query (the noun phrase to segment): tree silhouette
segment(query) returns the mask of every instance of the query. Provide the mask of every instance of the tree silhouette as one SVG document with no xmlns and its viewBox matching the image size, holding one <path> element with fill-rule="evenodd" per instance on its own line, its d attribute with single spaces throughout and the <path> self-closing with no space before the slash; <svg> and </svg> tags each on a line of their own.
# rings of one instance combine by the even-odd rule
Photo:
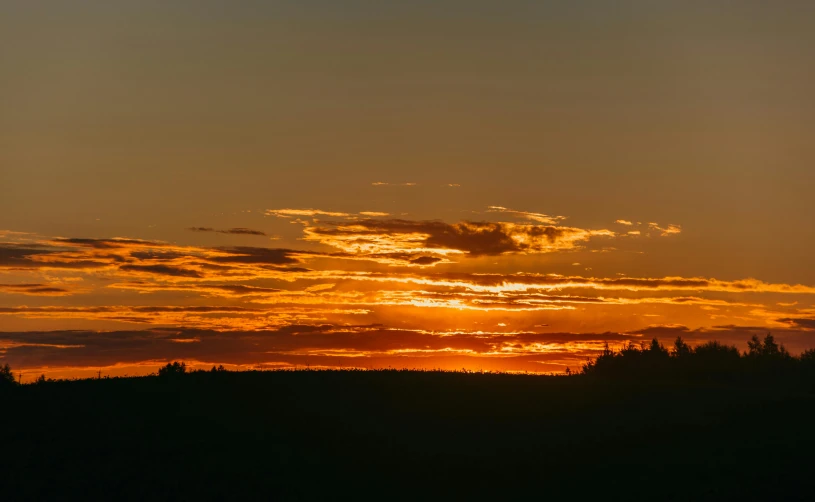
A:
<svg viewBox="0 0 815 502">
<path fill-rule="evenodd" d="M 685 357 L 689 355 L 693 352 L 691 347 L 679 336 L 675 339 L 672 355 L 678 358 Z"/>
<path fill-rule="evenodd" d="M 4 366 L 0 367 L 0 387 L 12 386 L 16 383 L 14 379 L 13 373 L 9 365 L 5 364 Z"/>
<path fill-rule="evenodd" d="M 803 374 L 811 378 L 815 375 L 815 349 L 810 349 L 803 352 L 798 358 L 800 365 Z"/>
<path fill-rule="evenodd" d="M 179 376 L 185 374 L 187 369 L 185 363 L 183 362 L 174 361 L 174 362 L 168 364 L 158 370 L 158 376 L 166 378 L 171 377 Z"/>
<path fill-rule="evenodd" d="M 789 357 L 788 352 L 784 346 L 776 343 L 772 334 L 768 333 L 762 342 L 756 335 L 753 335 L 750 341 L 748 341 L 748 351 L 747 355 L 751 357 L 778 358 L 782 358 Z"/>
<path fill-rule="evenodd" d="M 703 358 L 707 360 L 719 362 L 729 362 L 738 360 L 740 356 L 738 349 L 736 347 L 723 344 L 717 341 L 710 341 L 696 347 L 693 352 L 696 358 Z"/>
<path fill-rule="evenodd" d="M 658 357 L 665 357 L 669 356 L 669 352 L 663 345 L 659 343 L 658 339 L 653 338 L 651 343 L 647 350 L 649 353 Z"/>
</svg>

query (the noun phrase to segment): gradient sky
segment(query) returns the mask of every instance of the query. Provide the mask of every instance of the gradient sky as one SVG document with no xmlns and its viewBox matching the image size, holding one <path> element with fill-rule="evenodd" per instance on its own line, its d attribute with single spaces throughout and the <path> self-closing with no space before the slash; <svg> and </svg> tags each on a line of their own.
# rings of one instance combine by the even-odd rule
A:
<svg viewBox="0 0 815 502">
<path fill-rule="evenodd" d="M 0 361 L 31 374 L 145 373 L 173 358 L 203 365 L 265 366 L 432 367 L 556 372 L 579 365 L 603 346 L 659 338 L 668 345 L 678 334 L 695 344 L 712 338 L 741 346 L 753 334 L 770 330 L 794 352 L 815 346 L 815 167 L 815 20 L 813 2 L 694 1 L 424 1 L 400 2 L 301 0 L 296 2 L 14 1 L 0 3 Z"/>
</svg>

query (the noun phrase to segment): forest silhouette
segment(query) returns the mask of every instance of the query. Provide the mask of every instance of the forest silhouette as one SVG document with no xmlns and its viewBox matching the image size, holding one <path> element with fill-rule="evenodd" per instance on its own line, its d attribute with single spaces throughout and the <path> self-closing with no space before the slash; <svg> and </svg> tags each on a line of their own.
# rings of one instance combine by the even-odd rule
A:
<svg viewBox="0 0 815 502">
<path fill-rule="evenodd" d="M 610 349 L 607 344 L 600 356 L 584 365 L 581 372 L 586 375 L 613 378 L 643 377 L 661 379 L 667 378 L 697 380 L 708 379 L 765 383 L 783 379 L 793 379 L 792 384 L 798 379 L 812 379 L 815 375 L 815 349 L 810 349 L 797 356 L 792 356 L 783 345 L 778 344 L 770 332 L 762 340 L 755 334 L 747 343 L 749 349 L 741 354 L 736 347 L 710 341 L 692 348 L 678 336 L 670 350 L 666 348 L 655 338 L 648 344 L 638 346 L 631 343 L 616 351 Z"/>
<path fill-rule="evenodd" d="M 609 348 L 570 375 L 551 376 L 459 371 L 370 370 L 228 371 L 221 367 L 191 371 L 183 361 L 172 361 L 151 376 L 54 381 L 43 377 L 21 386 L 8 364 L 0 368 L 0 439 L 4 450 L 0 489 L 6 500 L 76 499 L 91 500 L 230 500 L 261 499 L 308 500 L 347 497 L 402 499 L 519 498 L 662 500 L 807 500 L 811 491 L 811 453 L 815 444 L 815 350 L 794 357 L 770 335 L 749 340 L 746 351 L 712 341 L 692 348 L 679 337 L 669 349 L 655 340 L 648 344 Z"/>
</svg>

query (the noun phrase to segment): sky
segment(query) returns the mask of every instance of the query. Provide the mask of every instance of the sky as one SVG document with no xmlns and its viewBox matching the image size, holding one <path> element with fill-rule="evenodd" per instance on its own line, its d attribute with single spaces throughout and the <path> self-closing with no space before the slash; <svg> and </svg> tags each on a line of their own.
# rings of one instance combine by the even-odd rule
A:
<svg viewBox="0 0 815 502">
<path fill-rule="evenodd" d="M 397 2 L 308 0 L 264 2 L 78 0 L 74 2 L 9 0 L 0 4 L 0 359 L 29 378 L 149 373 L 170 360 L 242 369 L 303 367 L 424 368 L 543 372 L 574 370 L 604 347 L 659 339 L 669 346 L 678 335 L 695 344 L 715 339 L 744 349 L 750 336 L 770 331 L 794 353 L 815 346 L 815 197 L 815 99 L 815 6 L 812 2 L 706 1 L 431 1 Z"/>
</svg>

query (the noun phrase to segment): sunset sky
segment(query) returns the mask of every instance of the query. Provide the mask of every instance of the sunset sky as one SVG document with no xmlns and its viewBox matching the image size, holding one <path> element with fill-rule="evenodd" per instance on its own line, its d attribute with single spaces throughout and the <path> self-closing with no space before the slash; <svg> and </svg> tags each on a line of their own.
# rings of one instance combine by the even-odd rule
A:
<svg viewBox="0 0 815 502">
<path fill-rule="evenodd" d="M 577 368 L 603 346 L 659 339 L 669 346 L 678 335 L 694 344 L 714 339 L 744 348 L 750 336 L 770 331 L 794 353 L 815 346 L 815 56 L 815 2 L 713 1 L 372 1 L 11 1 L 0 4 L 0 360 L 30 378 L 150 373 L 172 359 L 200 367 L 391 367 L 554 372 Z"/>
</svg>

